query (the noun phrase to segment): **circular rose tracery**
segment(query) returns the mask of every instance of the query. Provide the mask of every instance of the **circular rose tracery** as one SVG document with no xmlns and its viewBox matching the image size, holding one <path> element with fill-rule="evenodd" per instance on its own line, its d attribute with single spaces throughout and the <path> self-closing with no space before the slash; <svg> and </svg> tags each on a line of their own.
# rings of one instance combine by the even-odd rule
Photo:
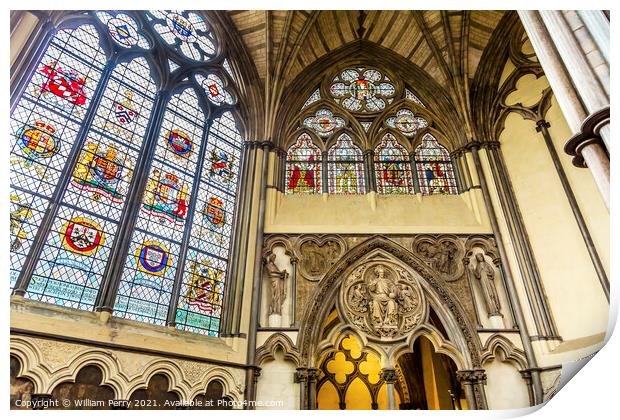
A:
<svg viewBox="0 0 620 420">
<path fill-rule="evenodd" d="M 346 69 L 333 79 L 333 82 L 330 87 L 330 93 L 335 101 L 343 106 L 350 111 L 355 112 L 378 112 L 384 109 L 394 98 L 395 92 L 395 88 L 389 78 L 377 70 L 371 69 L 358 68 L 356 69 Z"/>
</svg>

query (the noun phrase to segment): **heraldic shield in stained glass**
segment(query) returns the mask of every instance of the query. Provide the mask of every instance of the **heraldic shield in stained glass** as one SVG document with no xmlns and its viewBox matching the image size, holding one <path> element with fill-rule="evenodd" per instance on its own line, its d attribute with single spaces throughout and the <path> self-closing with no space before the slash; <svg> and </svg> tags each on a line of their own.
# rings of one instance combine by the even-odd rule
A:
<svg viewBox="0 0 620 420">
<path fill-rule="evenodd" d="M 287 153 L 287 193 L 321 193 L 321 151 L 312 141 L 311 137 L 308 134 L 304 133 L 299 136 L 296 143 L 291 146 Z"/>
<path fill-rule="evenodd" d="M 145 193 L 144 206 L 148 213 L 159 219 L 163 223 L 170 222 L 182 225 L 187 214 L 188 200 L 188 186 L 181 181 L 175 174 L 165 172 L 159 169 L 154 169 L 151 177 L 148 181 Z"/>
</svg>

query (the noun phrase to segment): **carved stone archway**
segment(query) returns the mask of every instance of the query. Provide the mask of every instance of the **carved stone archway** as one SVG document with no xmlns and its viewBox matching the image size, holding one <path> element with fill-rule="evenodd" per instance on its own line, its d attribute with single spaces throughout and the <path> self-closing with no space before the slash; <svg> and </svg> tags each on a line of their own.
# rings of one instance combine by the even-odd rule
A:
<svg viewBox="0 0 620 420">
<path fill-rule="evenodd" d="M 321 280 L 318 287 L 305 311 L 300 324 L 300 331 L 297 341 L 297 346 L 300 350 L 301 367 L 315 369 L 317 347 L 319 343 L 323 324 L 333 304 L 338 298 L 341 286 L 354 267 L 362 259 L 375 251 L 379 251 L 404 265 L 419 275 L 426 296 L 428 300 L 437 304 L 436 308 L 448 322 L 446 326 L 452 339 L 457 347 L 461 350 L 465 366 L 460 366 L 461 369 L 480 369 L 480 344 L 475 329 L 467 319 L 465 311 L 452 291 L 440 280 L 441 276 L 412 253 L 400 245 L 383 236 L 376 236 L 352 248 L 336 262 Z"/>
</svg>

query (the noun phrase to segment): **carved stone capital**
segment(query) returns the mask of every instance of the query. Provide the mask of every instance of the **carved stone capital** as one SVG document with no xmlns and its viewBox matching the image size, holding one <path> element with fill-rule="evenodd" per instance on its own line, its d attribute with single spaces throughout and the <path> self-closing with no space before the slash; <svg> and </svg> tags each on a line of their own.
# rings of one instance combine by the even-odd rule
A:
<svg viewBox="0 0 620 420">
<path fill-rule="evenodd" d="M 487 378 L 486 374 L 484 369 L 476 369 L 472 370 L 461 370 L 456 372 L 457 380 L 463 384 L 474 384 L 485 383 Z"/>
<path fill-rule="evenodd" d="M 600 132 L 601 128 L 610 123 L 610 107 L 606 107 L 589 115 L 582 124 L 581 131 L 569 139 L 564 147 L 564 151 L 568 154 L 574 157 L 572 161 L 573 165 L 579 167 L 583 168 L 587 167 L 581 152 L 585 147 L 591 144 L 596 143 L 600 144 L 604 148 L 603 142 L 600 136 Z"/>
<path fill-rule="evenodd" d="M 392 384 L 397 382 L 398 378 L 397 374 L 395 369 L 382 369 L 380 375 L 381 379 L 383 379 L 386 383 L 390 383 Z"/>
<path fill-rule="evenodd" d="M 315 368 L 309 368 L 311 369 L 307 369 L 307 374 L 308 382 L 312 383 L 316 383 L 317 379 L 318 381 L 319 374 L 319 370 Z"/>
<path fill-rule="evenodd" d="M 294 381 L 296 383 L 308 382 L 308 369 L 306 368 L 297 368 L 297 371 L 295 372 Z"/>
</svg>

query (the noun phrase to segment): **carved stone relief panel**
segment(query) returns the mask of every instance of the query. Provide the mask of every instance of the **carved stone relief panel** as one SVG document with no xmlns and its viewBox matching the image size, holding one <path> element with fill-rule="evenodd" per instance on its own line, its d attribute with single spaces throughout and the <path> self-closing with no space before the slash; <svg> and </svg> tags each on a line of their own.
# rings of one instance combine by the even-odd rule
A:
<svg viewBox="0 0 620 420">
<path fill-rule="evenodd" d="M 463 274 L 463 267 L 462 260 L 464 253 L 464 247 L 461 241 L 456 237 L 442 235 L 437 237 L 429 235 L 420 235 L 415 238 L 412 245 L 413 251 L 419 255 L 440 275 L 442 279 L 449 282 L 458 280 Z"/>
<path fill-rule="evenodd" d="M 344 253 L 346 249 L 346 244 L 344 240 L 334 235 L 320 237 L 312 235 L 312 236 L 300 238 L 297 248 L 299 259 L 299 264 L 300 274 L 308 280 L 313 281 L 319 281 L 327 272 L 331 267 Z"/>
<path fill-rule="evenodd" d="M 396 340 L 403 337 L 420 323 L 425 313 L 426 304 L 418 283 L 411 274 L 401 267 L 388 261 L 373 261 L 358 266 L 347 276 L 340 290 L 340 303 L 346 319 L 365 333 L 371 337 L 383 340 Z"/>
<path fill-rule="evenodd" d="M 489 263 L 498 262 L 494 239 L 488 235 L 479 235 L 422 234 L 418 235 L 382 235 L 418 256 L 436 273 L 439 280 L 457 296 L 470 321 L 480 327 L 491 327 L 481 324 L 476 306 L 482 302 L 480 298 L 476 298 L 471 282 L 471 267 L 475 265 L 475 256 L 469 253 L 473 247 L 483 247 Z M 295 319 L 301 319 L 308 303 L 312 299 L 317 286 L 333 265 L 352 249 L 370 239 L 374 235 L 339 235 L 291 234 L 266 235 L 266 249 L 271 249 L 275 242 L 285 242 L 291 246 L 292 252 L 298 259 L 295 290 Z M 495 280 L 500 282 L 499 271 Z M 504 298 L 500 291 L 500 301 Z M 512 324 L 505 327 L 511 328 Z"/>
</svg>

